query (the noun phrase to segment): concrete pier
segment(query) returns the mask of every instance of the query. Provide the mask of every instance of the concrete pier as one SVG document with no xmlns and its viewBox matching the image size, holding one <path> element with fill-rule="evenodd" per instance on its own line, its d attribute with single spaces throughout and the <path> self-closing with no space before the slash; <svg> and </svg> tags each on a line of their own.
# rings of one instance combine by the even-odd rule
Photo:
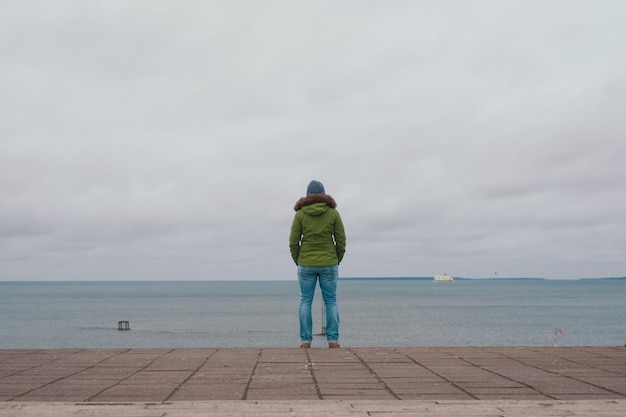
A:
<svg viewBox="0 0 626 417">
<path fill-rule="evenodd" d="M 82 349 L 0 350 L 0 416 L 51 415 L 84 415 L 86 409 L 94 415 L 164 416 L 179 415 L 247 415 L 313 416 L 330 415 L 336 416 L 467 415 L 531 416 L 558 415 L 626 416 L 626 347 L 390 347 L 386 348 L 238 349 Z"/>
</svg>

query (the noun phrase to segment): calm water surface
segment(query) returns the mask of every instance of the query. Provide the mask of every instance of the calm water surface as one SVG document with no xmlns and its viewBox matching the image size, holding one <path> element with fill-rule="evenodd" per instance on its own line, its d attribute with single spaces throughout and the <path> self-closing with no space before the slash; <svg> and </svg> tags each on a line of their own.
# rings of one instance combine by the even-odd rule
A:
<svg viewBox="0 0 626 417">
<path fill-rule="evenodd" d="M 299 345 L 297 313 L 298 289 L 296 281 L 226 282 L 0 282 L 0 348 L 61 348 L 68 347 L 91 348 L 138 347 L 290 347 Z M 341 342 L 346 346 L 552 346 L 556 328 L 566 332 L 557 338 L 560 346 L 623 346 L 626 341 L 626 304 L 623 300 L 626 288 L 626 280 L 545 281 L 541 280 L 473 280 L 444 283 L 416 280 L 340 280 L 339 303 L 341 315 Z M 321 302 L 318 295 L 314 306 L 315 330 L 321 331 Z M 129 320 L 132 331 L 117 331 L 119 320 Z M 323 346 L 325 340 L 318 335 L 312 346 Z"/>
</svg>

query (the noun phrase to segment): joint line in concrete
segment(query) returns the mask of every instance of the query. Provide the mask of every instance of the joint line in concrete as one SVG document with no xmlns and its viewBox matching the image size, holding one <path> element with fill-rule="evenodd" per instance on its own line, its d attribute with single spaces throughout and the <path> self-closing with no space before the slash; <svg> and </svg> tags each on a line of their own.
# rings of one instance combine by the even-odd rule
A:
<svg viewBox="0 0 626 417">
<path fill-rule="evenodd" d="M 394 392 L 376 372 L 367 364 L 365 360 L 354 351 L 350 349 L 349 350 L 360 362 L 370 373 L 371 375 L 375 377 L 380 384 L 382 384 L 386 391 L 390 393 L 395 399 L 399 400 L 403 399 L 401 397 Z"/>
<path fill-rule="evenodd" d="M 261 357 L 263 353 L 263 349 L 260 349 L 257 355 L 256 361 L 252 370 L 248 381 L 245 388 L 244 392 L 242 396 L 242 400 L 246 400 L 248 395 L 249 390 L 252 384 L 254 378 L 256 374 L 256 370 L 260 361 Z"/>
</svg>

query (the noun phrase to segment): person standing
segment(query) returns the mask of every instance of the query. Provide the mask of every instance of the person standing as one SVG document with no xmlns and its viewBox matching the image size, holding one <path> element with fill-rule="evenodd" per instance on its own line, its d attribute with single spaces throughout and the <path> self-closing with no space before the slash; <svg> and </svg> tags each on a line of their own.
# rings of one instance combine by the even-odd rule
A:
<svg viewBox="0 0 626 417">
<path fill-rule="evenodd" d="M 344 256 L 346 245 L 346 236 L 342 220 L 336 208 L 337 204 L 331 196 L 326 194 L 323 184 L 319 181 L 313 180 L 308 184 L 306 197 L 299 198 L 294 207 L 295 213 L 292 224 L 289 240 L 291 256 L 296 264 L 300 291 L 299 320 L 300 326 L 301 348 L 310 348 L 312 340 L 312 304 L 316 287 L 318 280 L 326 310 L 326 334 L 329 348 L 339 348 L 339 327 L 340 321 L 336 298 L 338 275 L 338 267 Z"/>
</svg>

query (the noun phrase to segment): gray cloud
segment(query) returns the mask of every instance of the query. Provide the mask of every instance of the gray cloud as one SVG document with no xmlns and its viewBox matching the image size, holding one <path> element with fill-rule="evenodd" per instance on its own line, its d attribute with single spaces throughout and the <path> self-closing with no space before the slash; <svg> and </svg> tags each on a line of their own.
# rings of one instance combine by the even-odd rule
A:
<svg viewBox="0 0 626 417">
<path fill-rule="evenodd" d="M 295 200 L 303 194 L 310 179 L 320 179 L 338 202 L 348 233 L 348 251 L 340 273 L 345 276 L 426 276 L 444 272 L 460 276 L 541 276 L 551 278 L 625 275 L 626 228 L 624 92 L 626 88 L 625 6 L 619 1 L 435 2 L 179 2 L 5 2 L 0 8 L 0 273 L 0 279 L 293 279 L 294 272 L 286 245 Z"/>
</svg>

